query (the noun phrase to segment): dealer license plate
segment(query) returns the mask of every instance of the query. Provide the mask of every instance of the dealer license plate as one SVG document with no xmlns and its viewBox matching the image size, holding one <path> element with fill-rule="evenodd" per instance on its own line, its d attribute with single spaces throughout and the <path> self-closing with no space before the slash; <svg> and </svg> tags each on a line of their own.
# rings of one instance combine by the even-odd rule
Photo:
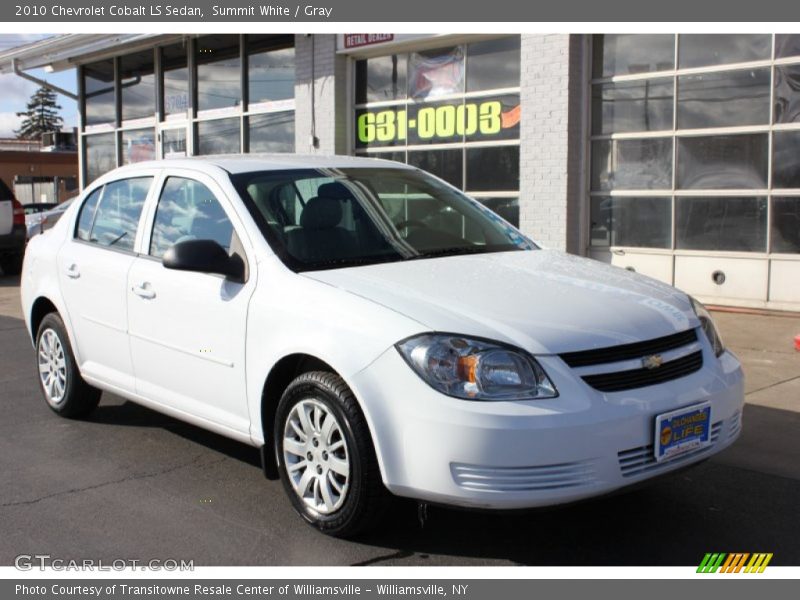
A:
<svg viewBox="0 0 800 600">
<path fill-rule="evenodd" d="M 668 460 L 710 445 L 710 430 L 711 408 L 709 403 L 703 403 L 656 416 L 655 433 L 655 459 L 659 461 Z"/>
</svg>

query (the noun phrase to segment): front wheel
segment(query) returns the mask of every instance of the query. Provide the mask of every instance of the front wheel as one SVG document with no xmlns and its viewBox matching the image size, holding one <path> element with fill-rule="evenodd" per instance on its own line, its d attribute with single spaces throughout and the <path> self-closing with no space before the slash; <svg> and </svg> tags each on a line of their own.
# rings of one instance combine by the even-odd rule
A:
<svg viewBox="0 0 800 600">
<path fill-rule="evenodd" d="M 381 515 L 389 495 L 382 483 L 374 450 L 364 416 L 351 391 L 339 376 L 326 372 L 310 372 L 299 376 L 288 386 L 279 403 L 274 435 L 281 479 L 295 509 L 305 520 L 324 533 L 340 537 L 351 536 L 372 526 Z"/>
<path fill-rule="evenodd" d="M 59 415 L 70 418 L 82 417 L 92 411 L 99 403 L 101 391 L 92 387 L 83 380 L 77 366 L 62 319 L 55 313 L 50 313 L 44 317 L 38 329 L 36 345 L 36 351 L 40 388 L 49 407 Z"/>
</svg>

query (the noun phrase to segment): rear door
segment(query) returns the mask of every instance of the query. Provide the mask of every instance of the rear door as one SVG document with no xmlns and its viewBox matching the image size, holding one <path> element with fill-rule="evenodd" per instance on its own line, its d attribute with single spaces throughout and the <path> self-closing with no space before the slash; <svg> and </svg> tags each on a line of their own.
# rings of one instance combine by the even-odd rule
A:
<svg viewBox="0 0 800 600">
<path fill-rule="evenodd" d="M 74 333 L 78 360 L 84 374 L 126 391 L 134 391 L 134 383 L 127 330 L 127 274 L 135 258 L 134 250 L 143 208 L 154 179 L 154 174 L 144 175 L 109 182 L 91 192 L 82 203 L 74 228 L 59 252 L 57 260 L 60 285 Z"/>
</svg>

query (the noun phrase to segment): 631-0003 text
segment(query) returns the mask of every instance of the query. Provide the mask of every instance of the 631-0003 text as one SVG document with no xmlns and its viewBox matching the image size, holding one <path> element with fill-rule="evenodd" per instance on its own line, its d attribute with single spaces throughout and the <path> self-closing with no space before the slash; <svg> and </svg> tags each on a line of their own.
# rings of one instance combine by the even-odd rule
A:
<svg viewBox="0 0 800 600">
<path fill-rule="evenodd" d="M 91 585 L 61 584 L 34 585 L 16 584 L 15 589 L 15 596 L 85 596 L 90 597 L 115 596 L 244 596 L 412 596 L 424 598 L 434 596 L 467 596 L 470 586 L 466 584 L 451 584 L 448 590 L 443 584 L 429 583 L 421 585 L 411 585 L 392 583 L 384 584 L 378 583 L 363 585 L 344 583 L 333 585 L 324 585 L 316 583 L 269 585 L 240 584 L 236 585 L 172 584 L 151 584 L 133 585 L 125 584 Z"/>
<path fill-rule="evenodd" d="M 206 18 L 201 7 L 186 5 L 156 4 L 132 6 L 126 5 L 118 5 L 102 6 L 94 5 L 78 6 L 25 4 L 27 5 L 15 5 L 15 17 L 38 17 L 42 18 L 75 17 L 87 18 L 108 17 L 192 17 Z M 329 18 L 333 15 L 333 7 L 310 5 L 293 5 L 261 4 L 236 7 L 212 6 L 212 17 L 282 17 L 291 18 L 306 17 Z"/>
</svg>

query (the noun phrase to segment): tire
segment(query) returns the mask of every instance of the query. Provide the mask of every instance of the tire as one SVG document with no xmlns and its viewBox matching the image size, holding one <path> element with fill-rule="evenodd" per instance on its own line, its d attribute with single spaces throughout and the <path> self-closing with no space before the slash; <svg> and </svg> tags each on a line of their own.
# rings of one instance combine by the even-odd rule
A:
<svg viewBox="0 0 800 600">
<path fill-rule="evenodd" d="M 49 313 L 43 319 L 38 330 L 36 340 L 36 358 L 39 377 L 39 385 L 45 400 L 50 408 L 59 415 L 68 418 L 80 418 L 91 412 L 99 403 L 101 391 L 87 384 L 80 375 L 69 341 L 63 321 L 57 313 Z"/>
<path fill-rule="evenodd" d="M 349 537 L 373 527 L 383 514 L 390 496 L 382 482 L 368 427 L 358 404 L 349 388 L 339 376 L 328 372 L 316 371 L 300 375 L 287 387 L 278 405 L 274 431 L 275 449 L 281 480 L 295 510 L 310 524 L 322 532 L 335 537 Z"/>
<path fill-rule="evenodd" d="M 2 270 L 4 275 L 18 275 L 22 272 L 23 258 L 23 254 L 17 254 L 19 255 L 4 256 L 0 261 L 0 267 Z"/>
</svg>

